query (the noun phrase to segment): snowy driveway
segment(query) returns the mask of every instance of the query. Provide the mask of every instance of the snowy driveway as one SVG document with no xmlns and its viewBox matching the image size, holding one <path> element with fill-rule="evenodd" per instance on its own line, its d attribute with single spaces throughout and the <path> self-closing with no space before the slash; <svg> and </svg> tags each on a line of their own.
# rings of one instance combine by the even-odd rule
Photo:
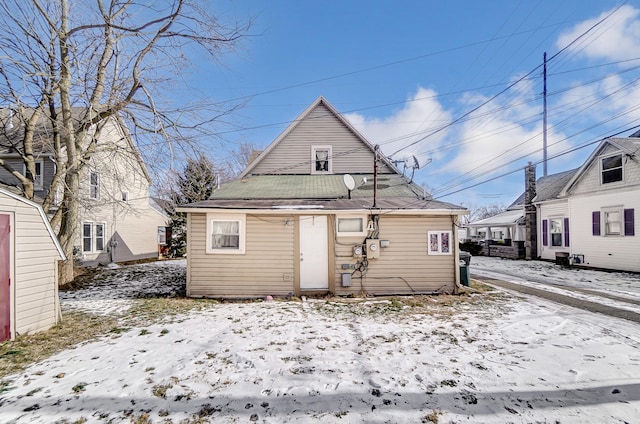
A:
<svg viewBox="0 0 640 424">
<path fill-rule="evenodd" d="M 180 274 L 180 261 L 125 270 L 135 281 L 119 279 L 114 293 L 114 275 L 83 291 L 88 296 L 104 285 L 109 314 L 119 314 L 123 321 L 123 331 L 60 353 L 4 380 L 0 394 L 0 422 L 149 422 L 380 423 L 447 422 L 496 423 L 512 422 L 613 423 L 634 422 L 640 414 L 640 326 L 523 296 L 498 293 L 465 297 L 444 296 L 394 300 L 336 301 L 313 298 L 307 301 L 208 303 L 199 311 L 173 316 L 147 326 L 125 327 L 128 308 L 139 300 L 122 298 L 122 291 L 134 296 L 143 287 L 151 287 L 166 275 Z M 62 306 L 105 314 L 100 301 L 83 301 L 79 292 L 63 294 Z"/>
<path fill-rule="evenodd" d="M 620 272 L 611 272 L 560 266 L 550 262 L 513 260 L 490 257 L 478 256 L 471 259 L 471 272 L 481 280 L 488 282 L 484 277 L 506 281 L 495 285 L 517 290 L 588 310 L 625 318 L 640 323 L 640 274 Z"/>
</svg>

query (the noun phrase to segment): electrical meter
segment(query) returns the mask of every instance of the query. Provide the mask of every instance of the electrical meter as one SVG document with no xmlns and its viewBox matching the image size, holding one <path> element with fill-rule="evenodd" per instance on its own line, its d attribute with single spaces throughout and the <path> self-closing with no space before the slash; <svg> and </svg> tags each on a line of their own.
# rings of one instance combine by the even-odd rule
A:
<svg viewBox="0 0 640 424">
<path fill-rule="evenodd" d="M 377 239 L 366 239 L 367 258 L 372 259 L 374 259 L 379 258 L 380 252 L 380 247 L 379 240 Z"/>
</svg>

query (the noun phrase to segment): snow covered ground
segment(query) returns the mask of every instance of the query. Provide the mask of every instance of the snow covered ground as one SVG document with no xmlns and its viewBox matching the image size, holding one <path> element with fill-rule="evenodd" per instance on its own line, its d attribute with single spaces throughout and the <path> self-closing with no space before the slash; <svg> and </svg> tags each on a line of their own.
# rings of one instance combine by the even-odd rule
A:
<svg viewBox="0 0 640 424">
<path fill-rule="evenodd" d="M 545 261 L 525 261 L 480 256 L 471 258 L 471 270 L 473 274 L 500 279 L 581 299 L 635 312 L 640 314 L 640 274 L 617 272 L 607 272 L 573 267 L 569 268 Z M 613 296 L 607 299 L 602 295 Z"/>
<path fill-rule="evenodd" d="M 635 423 L 640 418 L 640 325 L 520 295 L 495 293 L 488 295 L 421 297 L 410 299 L 365 299 L 208 303 L 201 310 L 113 334 L 63 352 L 6 379 L 0 387 L 0 423 L 98 422 L 135 422 L 394 423 L 434 422 L 443 423 Z M 61 293 L 62 311 L 72 309 L 119 316 L 125 324 L 130 306 L 159 290 L 164 297 L 181 292 L 180 275 L 184 275 L 183 260 L 111 269 L 108 277 L 99 278 L 94 286 L 79 291 Z M 566 270 L 544 267 L 542 262 L 534 276 L 576 281 L 583 278 L 618 288 L 631 297 L 638 286 L 632 275 L 603 273 L 557 276 Z M 472 264 L 489 272 L 493 266 L 505 265 L 490 258 L 472 258 Z M 522 262 L 513 269 L 520 275 L 527 273 Z M 157 283 L 168 278 L 170 288 Z"/>
</svg>

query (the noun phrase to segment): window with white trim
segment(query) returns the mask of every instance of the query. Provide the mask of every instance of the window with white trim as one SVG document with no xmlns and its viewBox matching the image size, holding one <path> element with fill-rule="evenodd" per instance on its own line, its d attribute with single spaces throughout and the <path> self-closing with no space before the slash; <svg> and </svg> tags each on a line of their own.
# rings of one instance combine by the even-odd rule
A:
<svg viewBox="0 0 640 424">
<path fill-rule="evenodd" d="M 219 254 L 245 254 L 245 238 L 246 216 L 242 214 L 207 214 L 207 238 L 206 253 Z"/>
<path fill-rule="evenodd" d="M 90 190 L 89 197 L 92 199 L 99 199 L 100 191 L 100 177 L 98 173 L 94 171 L 90 171 Z"/>
<path fill-rule="evenodd" d="M 34 190 L 43 190 L 43 185 L 44 185 L 43 181 L 44 161 L 42 160 L 37 160 L 34 162 L 35 168 L 35 175 L 33 175 Z M 26 175 L 26 166 L 27 165 L 23 164 L 23 175 L 27 176 Z"/>
<path fill-rule="evenodd" d="M 604 225 L 605 235 L 622 235 L 622 214 L 620 209 L 604 209 L 603 212 L 603 219 Z"/>
<path fill-rule="evenodd" d="M 428 249 L 428 255 L 452 255 L 452 231 L 428 231 L 427 237 Z"/>
<path fill-rule="evenodd" d="M 562 238 L 563 234 L 563 229 L 562 218 L 550 218 L 549 220 L 550 226 L 551 246 L 556 247 L 563 246 L 563 242 Z"/>
<path fill-rule="evenodd" d="M 613 155 L 609 156 L 600 158 L 601 170 L 601 183 L 605 184 L 623 181 L 623 158 L 621 153 Z"/>
<path fill-rule="evenodd" d="M 311 146 L 311 174 L 332 174 L 332 146 L 328 145 L 321 146 Z"/>
<path fill-rule="evenodd" d="M 105 248 L 105 223 L 84 222 L 82 226 L 82 251 L 85 253 L 103 252 Z"/>
<path fill-rule="evenodd" d="M 124 202 L 128 202 L 129 200 L 129 195 L 128 191 L 123 191 L 121 192 L 122 196 L 122 201 Z"/>
<path fill-rule="evenodd" d="M 365 236 L 367 232 L 366 223 L 366 216 L 337 216 L 336 219 L 336 228 L 338 236 Z"/>
<path fill-rule="evenodd" d="M 158 226 L 157 228 L 158 240 L 158 244 L 162 245 L 166 245 L 167 243 L 167 227 L 163 226 Z"/>
</svg>

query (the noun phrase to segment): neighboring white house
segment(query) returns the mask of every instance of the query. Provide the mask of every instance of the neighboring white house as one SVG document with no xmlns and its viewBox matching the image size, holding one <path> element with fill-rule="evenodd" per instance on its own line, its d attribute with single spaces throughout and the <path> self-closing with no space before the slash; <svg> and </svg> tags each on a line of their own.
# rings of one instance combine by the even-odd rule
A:
<svg viewBox="0 0 640 424">
<path fill-rule="evenodd" d="M 628 138 L 612 138 L 603 140 L 585 162 L 560 189 L 556 198 L 533 198 L 538 210 L 538 251 L 542 259 L 555 259 L 557 254 L 566 255 L 583 265 L 600 268 L 640 272 L 640 236 L 635 233 L 635 225 L 640 207 L 640 134 L 637 133 Z"/>
<path fill-rule="evenodd" d="M 44 213 L 40 206 L 0 186 L 0 341 L 14 339 L 16 335 L 31 333 L 47 329 L 58 322 L 60 314 L 58 297 L 57 262 L 65 257 Z"/>
<path fill-rule="evenodd" d="M 75 259 L 86 265 L 94 265 L 98 263 L 119 262 L 158 257 L 158 234 L 163 233 L 168 221 L 168 215 L 151 199 L 149 190 L 151 180 L 146 168 L 125 126 L 119 118 L 115 117 L 107 121 L 97 137 L 96 149 L 83 171 L 80 184 L 80 206 L 75 243 Z M 43 199 L 49 192 L 55 171 L 54 152 L 51 146 L 51 136 L 50 123 L 43 121 L 38 128 L 35 144 L 36 170 L 36 195 Z M 0 137 L 0 157 L 14 169 L 24 172 L 21 154 L 15 146 L 23 129 L 13 121 L 10 128 L 5 122 L 5 130 Z M 10 186 L 21 188 L 19 181 L 6 170 L 0 167 L 0 182 Z M 74 109 L 74 114 L 82 114 L 85 109 Z M 61 193 L 56 193 L 56 202 L 61 201 Z M 49 213 L 55 212 L 55 206 Z"/>
<path fill-rule="evenodd" d="M 163 232 L 169 218 L 162 209 L 150 196 L 151 179 L 144 164 L 123 125 L 116 120 L 112 120 L 102 129 L 101 136 L 110 141 L 101 144 L 104 148 L 98 148 L 89 161 L 82 175 L 80 193 L 83 200 L 79 216 L 79 231 L 76 243 L 81 259 L 85 264 L 113 262 L 118 262 L 157 257 L 159 227 Z"/>
</svg>

